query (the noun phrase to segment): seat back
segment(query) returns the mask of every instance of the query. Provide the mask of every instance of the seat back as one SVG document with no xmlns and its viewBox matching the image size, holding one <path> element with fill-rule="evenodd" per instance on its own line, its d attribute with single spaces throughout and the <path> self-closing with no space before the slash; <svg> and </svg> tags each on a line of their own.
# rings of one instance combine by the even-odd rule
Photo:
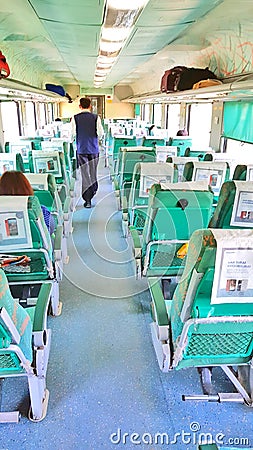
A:
<svg viewBox="0 0 253 450">
<path fill-rule="evenodd" d="M 214 228 L 222 228 L 226 229 L 235 228 L 246 228 L 244 227 L 253 228 L 252 206 L 253 196 L 253 189 L 252 182 L 240 181 L 227 181 L 222 186 L 218 202 L 213 215 L 210 221 L 209 227 Z"/>
<path fill-rule="evenodd" d="M 120 187 L 124 181 L 131 181 L 132 179 L 134 168 L 137 163 L 144 162 L 156 162 L 156 156 L 155 149 L 150 147 L 135 147 L 127 148 L 123 147 L 120 149 L 119 162 L 119 171 Z"/>
<path fill-rule="evenodd" d="M 119 150 L 122 147 L 133 147 L 137 145 L 136 137 L 134 136 L 129 136 L 123 135 L 119 137 L 114 136 L 113 141 L 113 160 L 116 160 L 118 156 Z"/>
<path fill-rule="evenodd" d="M 52 247 L 49 233 L 44 221 L 40 204 L 38 198 L 34 196 L 1 196 L 0 214 L 2 219 L 0 224 L 1 228 L 1 234 L 0 247 L 1 251 L 8 250 L 24 249 L 32 248 L 37 249 L 43 248 L 52 255 Z"/>
<path fill-rule="evenodd" d="M 228 365 L 246 363 L 252 358 L 253 346 L 253 239 L 253 230 L 229 230 L 205 229 L 195 231 L 190 239 L 188 253 L 184 271 L 173 295 L 170 314 L 172 341 L 174 348 L 174 354 L 173 367 L 178 368 L 189 366 L 206 366 L 224 364 Z"/>
<path fill-rule="evenodd" d="M 0 153 L 0 176 L 6 171 L 17 170 L 23 172 L 24 172 L 24 165 L 22 160 L 22 156 L 18 153 Z"/>
<path fill-rule="evenodd" d="M 53 138 L 49 141 L 50 140 L 42 141 L 41 143 L 41 147 L 43 151 L 57 151 L 64 154 L 64 158 L 65 162 L 66 170 L 72 174 L 72 169 L 70 153 L 70 143 L 65 141 L 63 140 L 65 139 L 57 138 Z"/>
<path fill-rule="evenodd" d="M 152 147 L 161 146 L 165 146 L 166 144 L 166 138 L 157 138 L 154 136 L 144 136 L 143 139 L 142 145 L 146 147 Z"/>
<path fill-rule="evenodd" d="M 37 276 L 36 273 L 40 273 L 39 277 L 47 278 L 49 274 L 52 275 L 53 271 L 53 265 L 52 245 L 50 235 L 45 223 L 41 207 L 38 198 L 34 196 L 1 196 L 0 211 L 0 252 L 6 254 L 9 252 L 16 255 L 21 255 L 25 254 L 31 258 L 31 263 L 27 266 L 21 267 L 10 266 L 8 270 L 8 277 L 10 280 L 19 279 L 23 277 Z"/>
<path fill-rule="evenodd" d="M 167 146 L 156 146 L 156 162 L 166 162 L 168 157 L 175 156 L 177 156 L 178 152 L 178 150 L 176 146 L 169 146 L 165 145 Z"/>
<path fill-rule="evenodd" d="M 183 175 L 186 181 L 195 181 L 208 180 L 209 184 L 211 188 L 214 193 L 214 201 L 217 202 L 221 187 L 224 182 L 229 179 L 229 168 L 227 163 L 222 161 L 193 161 L 185 164 Z"/>
<path fill-rule="evenodd" d="M 148 276 L 167 275 L 176 275 L 181 272 L 186 258 L 177 255 L 182 244 L 188 241 L 192 233 L 197 229 L 206 227 L 210 219 L 213 199 L 213 194 L 209 192 L 207 187 L 190 186 L 190 183 L 180 183 L 180 187 L 172 184 L 168 189 L 162 189 L 161 185 L 153 185 L 150 191 L 147 215 L 143 232 L 143 242 L 142 251 L 144 271 Z"/>
<path fill-rule="evenodd" d="M 198 161 L 198 158 L 196 157 L 191 157 L 177 156 L 167 157 L 167 162 L 172 162 L 176 167 L 178 175 L 178 181 L 180 182 L 185 181 L 184 178 L 183 173 L 184 175 L 184 170 L 185 164 L 189 162 Z"/>
<path fill-rule="evenodd" d="M 209 161 L 213 160 L 213 156 L 211 152 L 210 154 L 210 150 L 194 150 L 190 148 L 186 148 L 184 156 L 187 157 L 197 157 L 199 161 Z"/>
<path fill-rule="evenodd" d="M 19 141 L 11 141 L 7 143 L 6 148 L 6 152 L 8 148 L 8 153 L 21 154 L 23 163 L 24 163 L 26 171 L 29 167 L 29 153 L 32 149 L 32 142 L 30 141 L 21 140 Z"/>
<path fill-rule="evenodd" d="M 50 174 L 46 174 L 25 173 L 26 178 L 28 179 L 34 191 L 34 195 L 39 198 L 40 204 L 48 208 L 50 212 L 56 213 L 59 217 L 58 223 L 61 223 L 63 219 L 63 213 L 61 201 L 58 194 L 57 187 L 54 175 Z"/>
<path fill-rule="evenodd" d="M 140 232 L 144 226 L 147 209 L 149 193 L 150 189 L 153 184 L 158 184 L 162 182 L 172 183 L 177 181 L 177 174 L 174 165 L 171 163 L 155 163 L 151 162 L 147 163 L 137 163 L 134 169 L 129 198 L 129 208 L 128 210 L 130 218 L 130 224 L 135 226 Z"/>
<path fill-rule="evenodd" d="M 7 373 L 23 372 L 24 370 L 21 366 L 18 358 L 15 352 L 8 350 L 9 345 L 13 343 L 17 344 L 27 359 L 31 362 L 33 358 L 32 349 L 32 324 L 29 315 L 25 310 L 18 302 L 14 300 L 11 294 L 6 276 L 3 270 L 0 268 L 0 376 L 4 376 Z M 7 320 L 5 320 L 4 310 L 8 313 Z M 8 325 L 8 315 L 12 319 Z M 14 328 L 12 325 L 13 322 Z"/>
<path fill-rule="evenodd" d="M 176 146 L 178 149 L 178 156 L 185 156 L 185 152 L 187 148 L 191 148 L 192 144 L 192 140 L 190 137 L 186 136 L 174 136 L 176 137 L 171 137 L 169 140 L 169 145 L 174 146 Z"/>
<path fill-rule="evenodd" d="M 247 165 L 243 164 L 240 164 L 236 166 L 234 171 L 233 178 L 231 179 L 235 180 L 246 181 L 247 173 Z"/>
</svg>

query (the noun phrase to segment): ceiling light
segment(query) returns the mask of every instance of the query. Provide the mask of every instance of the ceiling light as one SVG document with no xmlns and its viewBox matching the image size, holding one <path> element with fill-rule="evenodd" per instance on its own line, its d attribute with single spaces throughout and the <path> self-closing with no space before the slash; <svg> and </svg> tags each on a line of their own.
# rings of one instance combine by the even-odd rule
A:
<svg viewBox="0 0 253 450">
<path fill-rule="evenodd" d="M 107 41 L 111 41 L 115 42 L 124 41 L 128 36 L 130 31 L 132 31 L 128 28 L 118 27 L 104 27 L 102 31 L 102 39 L 106 40 Z"/>
<path fill-rule="evenodd" d="M 100 50 L 102 51 L 111 53 L 119 51 L 122 47 L 122 42 L 113 42 L 101 40 L 100 45 Z"/>
<path fill-rule="evenodd" d="M 147 3 L 147 0 L 107 0 L 107 4 L 108 8 L 110 8 L 120 10 L 133 10 L 141 8 Z"/>
<path fill-rule="evenodd" d="M 99 52 L 95 73 L 94 82 L 98 73 L 97 68 L 101 69 L 100 61 L 103 61 L 109 69 L 109 58 L 112 66 L 115 62 L 119 54 L 133 30 L 133 27 L 137 20 L 142 10 L 149 0 L 107 0 L 104 23 L 101 34 Z M 111 70 L 111 67 L 108 72 Z"/>
</svg>

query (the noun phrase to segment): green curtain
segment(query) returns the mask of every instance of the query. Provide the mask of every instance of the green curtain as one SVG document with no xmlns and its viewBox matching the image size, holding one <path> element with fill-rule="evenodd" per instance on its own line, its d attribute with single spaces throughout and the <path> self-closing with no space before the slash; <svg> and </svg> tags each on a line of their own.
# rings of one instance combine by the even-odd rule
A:
<svg viewBox="0 0 253 450">
<path fill-rule="evenodd" d="M 141 113 L 140 104 L 135 104 L 135 117 L 140 116 Z"/>
<path fill-rule="evenodd" d="M 253 143 L 253 102 L 228 102 L 224 104 L 224 111 L 223 126 L 224 130 L 223 132 L 223 136 L 233 139 L 249 143 Z"/>
</svg>

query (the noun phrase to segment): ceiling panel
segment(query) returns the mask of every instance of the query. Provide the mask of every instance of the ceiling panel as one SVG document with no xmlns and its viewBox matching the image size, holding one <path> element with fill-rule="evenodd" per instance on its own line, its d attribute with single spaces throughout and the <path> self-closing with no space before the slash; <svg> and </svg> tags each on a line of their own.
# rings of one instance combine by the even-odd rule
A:
<svg viewBox="0 0 253 450">
<path fill-rule="evenodd" d="M 37 14 L 40 19 L 46 19 L 51 21 L 64 23 L 79 24 L 92 25 L 94 24 L 101 25 L 103 20 L 104 0 L 43 0 L 29 0 Z"/>
<path fill-rule="evenodd" d="M 90 56 L 94 56 L 94 52 L 96 54 L 98 50 L 98 43 L 99 39 L 100 27 L 96 26 L 74 25 L 69 25 L 58 23 L 46 22 L 43 20 L 42 22 L 45 27 L 53 41 L 57 43 L 57 47 L 60 51 L 66 48 L 71 48 L 73 54 L 79 56 L 81 50 L 81 56 L 85 55 Z M 67 60 L 65 64 L 68 64 Z"/>
<path fill-rule="evenodd" d="M 135 32 L 134 36 L 130 40 L 122 51 L 122 56 L 129 55 L 147 55 L 151 55 L 155 53 L 159 50 L 166 44 L 168 44 L 172 41 L 181 33 L 186 29 L 188 25 L 182 24 L 175 26 L 171 26 L 161 27 L 156 30 L 156 33 L 154 33 L 154 29 L 149 27 L 145 28 L 138 27 Z"/>
</svg>

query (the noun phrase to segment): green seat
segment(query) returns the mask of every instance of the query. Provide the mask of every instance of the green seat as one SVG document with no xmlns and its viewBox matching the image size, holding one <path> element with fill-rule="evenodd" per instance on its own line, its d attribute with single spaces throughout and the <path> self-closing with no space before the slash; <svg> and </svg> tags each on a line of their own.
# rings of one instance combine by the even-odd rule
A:
<svg viewBox="0 0 253 450">
<path fill-rule="evenodd" d="M 189 148 L 188 147 L 185 151 L 184 156 L 187 157 L 194 157 L 198 158 L 199 161 L 212 161 L 213 159 L 213 155 L 209 152 L 211 151 L 203 150 L 193 150 Z"/>
<path fill-rule="evenodd" d="M 34 195 L 39 199 L 40 205 L 43 205 L 50 211 L 54 218 L 56 226 L 54 232 L 54 241 L 58 247 L 59 243 L 57 241 L 61 240 L 62 250 L 62 254 L 63 260 L 66 264 L 69 260 L 67 252 L 67 238 L 68 234 L 66 230 L 68 229 L 68 222 L 66 223 L 64 219 L 64 212 L 62 208 L 61 200 L 60 200 L 54 175 L 50 174 L 42 174 L 26 173 L 25 175 L 29 181 L 34 191 Z M 63 231 L 62 232 L 62 236 L 59 236 L 59 232 Z"/>
<path fill-rule="evenodd" d="M 146 147 L 167 146 L 166 145 L 167 139 L 165 138 L 157 138 L 154 136 L 145 136 L 147 137 L 143 137 L 143 140 L 142 145 Z"/>
<path fill-rule="evenodd" d="M 222 228 L 226 229 L 235 228 L 245 228 L 243 227 L 252 228 L 253 226 L 253 222 L 251 214 L 251 204 L 253 197 L 253 189 L 252 182 L 240 181 L 233 180 L 223 183 L 217 205 L 209 224 L 209 228 Z"/>
<path fill-rule="evenodd" d="M 61 305 L 59 301 L 59 283 L 62 278 L 63 259 L 61 238 L 62 232 L 62 227 L 58 225 L 55 234 L 54 248 L 53 250 L 49 232 L 45 224 L 41 207 L 37 196 L 1 196 L 0 213 L 0 226 L 1 230 L 0 249 L 1 254 L 7 254 L 10 252 L 13 256 L 27 255 L 30 260 L 29 264 L 25 267 L 13 265 L 4 268 L 13 293 L 15 289 L 15 296 L 29 302 L 37 288 L 39 284 L 49 283 L 52 288 L 51 303 L 53 315 L 60 315 Z"/>
<path fill-rule="evenodd" d="M 216 205 L 220 192 L 221 187 L 223 183 L 229 179 L 229 167 L 227 163 L 222 161 L 192 161 L 185 164 L 183 176 L 186 181 L 194 181 L 207 180 L 211 188 L 214 193 L 214 206 Z"/>
<path fill-rule="evenodd" d="M 167 146 L 169 145 L 159 146 L 159 145 L 155 147 L 156 151 L 156 162 L 166 162 L 167 160 L 167 158 L 177 156 L 178 152 L 178 150 L 176 146 Z"/>
<path fill-rule="evenodd" d="M 171 137 L 169 140 L 169 145 L 174 146 L 176 146 L 178 149 L 178 156 L 185 156 L 185 153 L 186 149 L 191 148 L 192 144 L 192 140 L 190 137 L 186 136 L 178 136 L 174 137 Z"/>
<path fill-rule="evenodd" d="M 108 159 L 111 176 L 114 177 L 116 168 L 119 151 L 121 147 L 133 147 L 137 146 L 137 140 L 135 136 L 132 136 L 122 135 L 120 136 L 114 136 L 112 139 L 112 144 L 111 142 L 112 148 L 112 156 L 109 151 Z"/>
<path fill-rule="evenodd" d="M 237 180 L 246 181 L 247 177 L 247 166 L 241 164 L 236 166 L 234 172 L 232 180 Z"/>
<path fill-rule="evenodd" d="M 28 172 L 29 170 L 29 153 L 32 149 L 32 141 L 20 140 L 19 141 L 15 141 L 7 142 L 5 145 L 5 151 L 12 154 L 12 153 L 19 154 L 20 154 L 21 157 L 17 163 L 20 164 L 21 168 L 16 168 L 16 170 L 19 170 L 23 172 Z"/>
<path fill-rule="evenodd" d="M 5 152 L 7 153 L 0 153 L 0 177 L 4 171 L 16 170 L 24 173 L 25 171 L 25 164 L 24 166 L 22 155 L 19 153 L 11 153 Z"/>
<path fill-rule="evenodd" d="M 153 311 L 152 338 L 161 370 L 165 371 L 190 367 L 196 367 L 200 373 L 204 395 L 196 396 L 197 400 L 218 401 L 243 401 L 252 406 L 252 369 L 251 364 L 253 353 L 253 299 L 251 281 L 253 277 L 252 251 L 253 247 L 253 230 L 244 230 L 202 229 L 194 232 L 190 240 L 186 263 L 184 271 L 171 300 L 165 300 L 158 279 L 149 280 Z M 224 395 L 216 392 L 211 382 L 211 373 L 210 368 L 214 366 L 220 366 L 235 386 L 238 392 Z M 238 366 L 238 377 L 229 366 Z M 189 396 L 183 396 L 184 400 L 196 398 Z"/>
<path fill-rule="evenodd" d="M 178 180 L 179 182 L 186 181 L 183 176 L 185 164 L 189 162 L 198 161 L 198 158 L 196 157 L 192 157 L 176 156 L 172 156 L 167 158 L 167 162 L 172 163 L 177 166 L 176 167 L 178 175 Z"/>
<path fill-rule="evenodd" d="M 75 202 L 72 186 L 68 177 L 66 169 L 64 153 L 56 151 L 44 151 L 34 150 L 29 154 L 30 168 L 30 172 L 39 174 L 40 173 L 49 173 L 54 175 L 60 199 L 61 200 L 64 217 L 64 234 L 68 237 L 72 229 L 72 219 Z"/>
<path fill-rule="evenodd" d="M 180 253 L 180 249 L 189 239 L 192 233 L 197 229 L 207 227 L 210 219 L 213 199 L 213 194 L 209 192 L 208 187 L 199 186 L 198 183 L 175 183 L 164 189 L 159 185 L 153 185 L 149 194 L 149 201 L 142 239 L 140 239 L 137 229 L 132 226 L 129 227 L 132 238 L 137 272 L 138 276 L 142 275 L 152 277 L 158 276 L 163 277 L 174 277 L 181 274 L 185 263 L 185 258 Z"/>
<path fill-rule="evenodd" d="M 149 191 L 152 184 L 163 182 L 166 183 L 170 183 L 177 182 L 177 172 L 176 172 L 173 164 L 165 163 L 155 163 L 151 162 L 147 163 L 137 163 L 134 169 L 128 202 L 125 198 L 122 206 L 123 218 L 123 233 L 125 237 L 128 233 L 128 226 L 132 225 L 137 229 L 139 233 L 142 233 L 147 213 Z"/>
<path fill-rule="evenodd" d="M 118 158 L 118 165 L 117 174 L 114 179 L 115 194 L 120 200 L 120 208 L 121 206 L 121 200 L 124 196 L 128 200 L 129 195 L 131 186 L 133 173 L 135 165 L 140 162 L 156 162 L 156 153 L 154 148 L 150 147 L 121 147 Z"/>
<path fill-rule="evenodd" d="M 29 388 L 30 402 L 31 406 L 28 416 L 32 421 L 40 421 L 45 417 L 47 410 L 47 405 L 49 393 L 46 387 L 46 376 L 51 338 L 51 330 L 47 329 L 47 312 L 51 288 L 49 285 L 43 285 L 39 291 L 35 306 L 25 309 L 16 301 L 12 297 L 4 271 L 0 268 L 0 376 L 2 379 L 10 377 L 27 376 Z M 19 411 L 13 412 L 0 412 L 0 422 L 18 422 L 19 418 Z"/>
</svg>

